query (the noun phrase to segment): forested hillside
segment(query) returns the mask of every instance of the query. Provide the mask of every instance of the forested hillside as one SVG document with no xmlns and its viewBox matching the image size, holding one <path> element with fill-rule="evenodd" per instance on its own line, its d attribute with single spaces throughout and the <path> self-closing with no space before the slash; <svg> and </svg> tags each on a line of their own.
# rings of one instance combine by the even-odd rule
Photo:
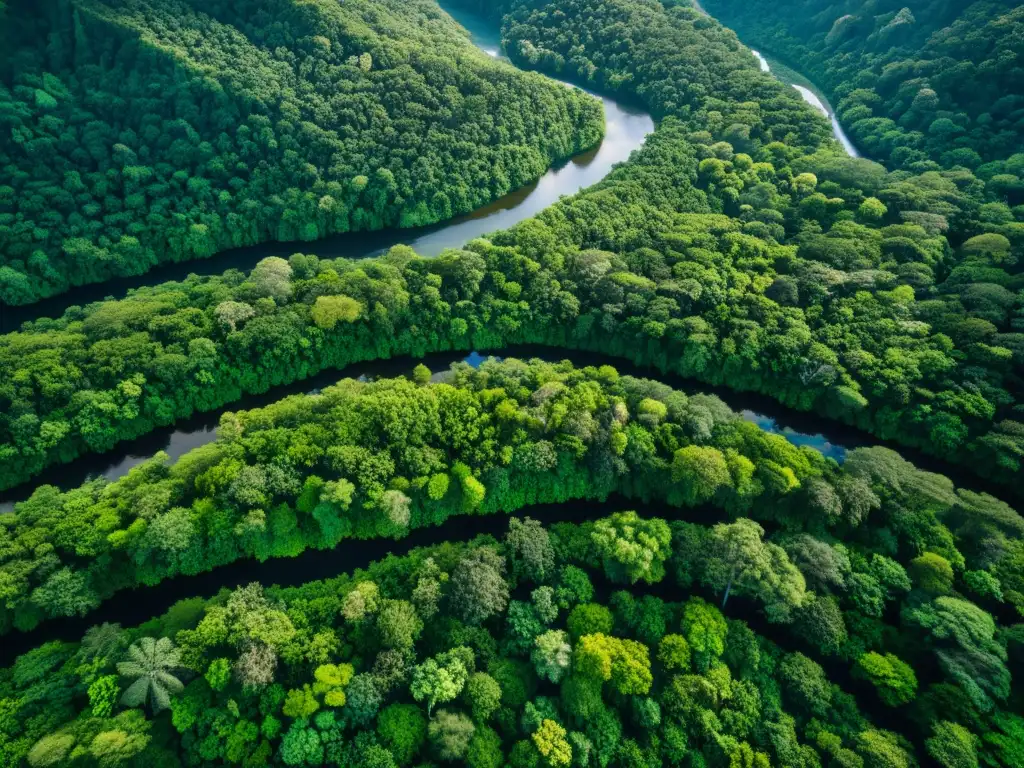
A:
<svg viewBox="0 0 1024 768">
<path fill-rule="evenodd" d="M 591 97 L 495 62 L 476 50 L 432 0 L 281 0 L 236 2 L 197 0 L 17 0 L 2 27 L 5 52 L 0 75 L 0 303 L 22 304 L 86 283 L 143 273 L 160 262 L 205 258 L 220 250 L 268 241 L 314 240 L 332 233 L 428 224 L 469 212 L 539 177 L 552 164 L 598 142 L 603 131 L 600 104 Z"/>
<path fill-rule="evenodd" d="M 1024 7 L 1012 0 L 787 0 L 709 0 L 704 5 L 724 23 L 734 27 L 746 41 L 800 67 L 830 94 L 840 117 L 858 145 L 872 157 L 910 169 L 929 159 L 946 167 L 965 165 L 987 180 L 999 175 L 1024 176 L 1024 158 L 1019 154 L 1024 146 Z M 1019 180 L 1000 182 L 1014 205 L 1024 204 L 1024 185 Z"/>
<path fill-rule="evenodd" d="M 0 673 L 0 694 L 15 707 L 0 727 L 0 747 L 10 763 L 26 755 L 31 766 L 57 764 L 78 747 L 84 759 L 144 754 L 149 761 L 187 754 L 190 760 L 315 765 L 326 759 L 353 766 L 411 764 L 419 750 L 474 765 L 690 765 L 695 753 L 724 768 L 739 754 L 752 766 L 811 765 L 909 766 L 927 754 L 953 768 L 950 755 L 1011 767 L 1022 727 L 1010 670 L 1022 664 L 1020 626 L 1000 626 L 987 608 L 1021 604 L 1024 520 L 1007 506 L 921 471 L 881 448 L 853 452 L 843 467 L 736 417 L 715 398 L 682 395 L 659 383 L 619 376 L 612 370 L 510 361 L 458 368 L 449 383 L 394 381 L 339 386 L 224 419 L 219 440 L 167 468 L 158 458 L 119 482 L 60 494 L 48 488 L 19 508 L 9 549 L 49 553 L 7 565 L 5 576 L 42 570 L 52 573 L 17 613 L 85 611 L 131 569 L 149 584 L 173 572 L 192 572 L 246 553 L 264 557 L 295 556 L 307 546 L 332 547 L 347 537 L 391 536 L 459 514 L 496 515 L 532 504 L 620 493 L 691 511 L 673 523 L 628 512 L 547 532 L 533 522 L 512 520 L 505 540 L 449 545 L 386 562 L 355 578 L 266 594 L 257 584 L 208 603 L 189 600 L 137 631 L 104 624 L 77 644 L 45 644 Z M 726 615 L 755 621 L 761 637 Z M 392 730 L 399 710 L 407 744 Z"/>
<path fill-rule="evenodd" d="M 388 258 L 355 263 L 298 256 L 264 261 L 248 276 L 235 273 L 140 291 L 126 301 L 98 303 L 0 338 L 1 486 L 23 481 L 47 465 L 111 446 L 174 420 L 322 370 L 365 359 L 456 348 L 495 348 L 507 343 L 534 342 L 601 350 L 703 380 L 760 392 L 962 464 L 1011 486 L 1024 463 L 1022 284 L 1016 260 L 1024 248 L 1024 224 L 990 222 L 1014 213 L 966 170 L 887 173 L 878 164 L 844 157 L 829 136 L 828 126 L 790 89 L 758 71 L 755 60 L 720 25 L 687 9 L 672 12 L 670 25 L 657 4 L 616 1 L 583 12 L 585 2 L 564 0 L 569 13 L 525 12 L 507 21 L 506 43 L 514 57 L 529 55 L 636 94 L 667 116 L 642 150 L 601 184 L 503 233 L 432 261 L 413 258 L 401 247 Z M 635 37 L 634 55 L 612 59 L 606 52 Z M 564 59 L 573 39 L 590 40 L 582 52 Z M 964 241 L 955 249 L 943 235 L 951 231 Z"/>
<path fill-rule="evenodd" d="M 0 489 L 201 412 L 222 410 L 215 438 L 172 463 L 159 453 L 115 481 L 97 479 L 64 490 L 41 484 L 0 525 L 0 764 L 33 768 L 170 768 L 183 765 L 531 768 L 1019 768 L 1024 761 L 1024 517 L 995 495 L 1024 501 L 1024 165 L 1020 149 L 1018 12 L 1001 2 L 754 3 L 708 2 L 710 12 L 774 15 L 787 26 L 758 27 L 831 92 L 873 161 L 847 157 L 822 116 L 760 66 L 735 33 L 683 0 L 459 0 L 496 21 L 511 61 L 642 107 L 659 121 L 643 146 L 596 185 L 510 227 L 425 259 L 401 244 L 372 259 L 323 258 L 288 247 L 250 269 L 144 287 L 0 334 Z M 601 137 L 600 103 L 582 93 L 486 57 L 432 0 L 13 0 L 0 3 L 0 301 L 21 302 L 238 245 L 437 221 L 477 208 Z M 374 381 L 348 379 L 258 408 L 244 398 L 360 361 L 448 350 L 495 350 L 521 343 L 595 351 L 701 382 L 760 393 L 870 434 L 840 462 L 764 430 L 716 399 L 601 367 L 502 359 Z M 924 470 L 882 443 L 938 456 L 968 482 Z M 253 568 L 295 587 L 251 583 Z"/>
</svg>

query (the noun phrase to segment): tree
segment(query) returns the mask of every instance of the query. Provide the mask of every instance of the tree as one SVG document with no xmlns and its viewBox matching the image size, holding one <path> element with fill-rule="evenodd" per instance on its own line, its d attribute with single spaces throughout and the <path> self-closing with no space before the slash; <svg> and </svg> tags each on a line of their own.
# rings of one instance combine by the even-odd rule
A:
<svg viewBox="0 0 1024 768">
<path fill-rule="evenodd" d="M 504 577 L 505 563 L 503 558 L 490 547 L 477 547 L 466 553 L 459 561 L 452 573 L 450 580 L 449 599 L 454 610 L 463 620 L 472 625 L 480 624 L 487 618 L 504 610 L 508 603 L 509 587 Z"/>
<path fill-rule="evenodd" d="M 904 612 L 904 619 L 909 625 L 918 627 L 926 631 L 942 668 L 968 695 L 980 711 L 989 711 L 996 700 L 1006 699 L 1010 690 L 1010 675 L 1006 665 L 1006 649 L 995 640 L 995 623 L 991 615 L 968 601 L 953 597 L 941 596 L 918 607 L 908 607 Z"/>
<path fill-rule="evenodd" d="M 116 675 L 106 675 L 98 678 L 89 686 L 88 692 L 92 715 L 96 717 L 107 718 L 113 715 L 114 708 L 120 696 L 120 687 Z"/>
<path fill-rule="evenodd" d="M 344 709 L 346 720 L 356 728 L 366 727 L 376 716 L 383 701 L 383 696 L 378 687 L 373 674 L 361 673 L 354 676 L 345 691 L 346 702 Z"/>
<path fill-rule="evenodd" d="M 668 634 L 661 639 L 658 650 L 657 659 L 665 669 L 671 672 L 685 672 L 689 670 L 691 657 L 689 645 L 683 636 L 675 634 Z"/>
<path fill-rule="evenodd" d="M 647 694 L 653 681 L 651 673 L 648 648 L 639 642 L 612 637 L 605 635 L 596 634 L 581 637 L 576 646 L 573 658 L 573 671 L 599 682 L 610 681 L 615 690 L 622 694 Z"/>
<path fill-rule="evenodd" d="M 733 523 L 722 523 L 713 527 L 711 540 L 712 550 L 709 554 L 702 581 L 723 595 L 722 604 L 723 609 L 733 588 L 761 600 L 766 615 L 772 622 L 787 622 L 791 620 L 793 610 L 801 607 L 807 599 L 806 585 L 802 574 L 791 562 L 782 547 L 762 541 L 764 530 L 760 525 L 749 519 L 740 519 Z"/>
<path fill-rule="evenodd" d="M 567 731 L 554 720 L 544 719 L 540 726 L 531 736 L 538 751 L 548 765 L 554 768 L 566 768 L 572 763 L 572 749 L 566 737 Z"/>
<path fill-rule="evenodd" d="M 169 638 L 160 638 L 144 637 L 129 647 L 127 659 L 118 663 L 117 668 L 119 675 L 135 679 L 125 690 L 121 700 L 125 706 L 138 707 L 150 701 L 154 713 L 170 706 L 170 696 L 183 690 L 184 685 L 170 672 L 181 665 L 180 653 Z"/>
<path fill-rule="evenodd" d="M 872 683 L 884 703 L 894 707 L 909 703 L 915 698 L 917 690 L 917 681 L 913 669 L 893 654 L 887 653 L 884 656 L 875 652 L 869 652 L 859 656 L 853 674 Z"/>
<path fill-rule="evenodd" d="M 796 630 L 823 653 L 829 655 L 839 653 L 849 637 L 842 611 L 836 599 L 832 597 L 815 596 L 804 604 L 797 614 L 795 625 Z"/>
<path fill-rule="evenodd" d="M 875 224 L 881 222 L 885 217 L 888 211 L 886 207 L 881 201 L 874 197 L 868 197 L 862 202 L 858 208 L 857 213 L 858 218 L 863 222 L 869 224 Z"/>
<path fill-rule="evenodd" d="M 70 568 L 62 568 L 51 575 L 44 583 L 34 590 L 31 599 L 49 616 L 66 616 L 83 615 L 98 606 L 101 601 L 90 586 L 84 573 L 74 571 Z"/>
<path fill-rule="evenodd" d="M 352 324 L 361 317 L 364 309 L 361 303 L 348 296 L 339 295 L 335 296 L 321 296 L 317 298 L 311 311 L 311 317 L 317 327 L 328 331 L 332 330 L 340 323 Z"/>
<path fill-rule="evenodd" d="M 426 701 L 429 716 L 436 704 L 452 701 L 460 694 L 468 678 L 468 670 L 460 657 L 450 652 L 427 660 L 414 668 L 410 687 L 410 691 L 415 701 Z"/>
<path fill-rule="evenodd" d="M 381 641 L 385 648 L 402 649 L 411 648 L 423 630 L 423 622 L 417 614 L 415 607 L 409 602 L 402 600 L 384 600 L 377 616 L 377 626 Z"/>
<path fill-rule="evenodd" d="M 307 765 L 320 765 L 323 761 L 323 747 L 317 731 L 309 726 L 306 720 L 296 720 L 284 735 L 280 747 L 281 758 L 286 765 L 294 766 Z"/>
<path fill-rule="evenodd" d="M 933 552 L 926 552 L 910 562 L 908 572 L 917 588 L 922 590 L 933 596 L 951 594 L 954 577 L 952 566 L 947 559 Z"/>
<path fill-rule="evenodd" d="M 866 730 L 857 735 L 857 751 L 864 759 L 865 768 L 911 768 L 916 764 L 905 745 L 905 740 L 901 740 L 897 735 L 887 731 L 873 730 Z"/>
<path fill-rule="evenodd" d="M 780 675 L 787 697 L 798 710 L 809 715 L 824 716 L 828 711 L 832 698 L 832 688 L 821 666 L 800 652 L 785 655 L 780 666 Z"/>
<path fill-rule="evenodd" d="M 563 630 L 551 630 L 537 637 L 531 657 L 539 677 L 546 679 L 553 683 L 558 684 L 569 668 L 572 656 L 572 649 L 568 641 L 568 635 Z"/>
<path fill-rule="evenodd" d="M 268 645 L 261 643 L 252 643 L 240 655 L 233 666 L 233 671 L 235 676 L 245 689 L 259 688 L 273 683 L 278 662 L 277 653 Z"/>
<path fill-rule="evenodd" d="M 977 752 L 978 738 L 966 728 L 959 724 L 946 721 L 932 723 L 933 735 L 925 741 L 928 752 L 937 763 L 944 768 L 976 768 L 979 764 Z"/>
<path fill-rule="evenodd" d="M 672 469 L 672 480 L 682 487 L 683 497 L 688 505 L 694 506 L 711 500 L 721 488 L 731 487 L 732 481 L 725 455 L 716 448 L 703 446 L 687 446 L 676 451 L 673 458 Z"/>
<path fill-rule="evenodd" d="M 593 634 L 610 634 L 613 626 L 613 617 L 611 611 L 605 606 L 595 603 L 588 603 L 574 607 L 567 619 L 567 628 L 571 636 L 575 640 L 584 635 Z"/>
<path fill-rule="evenodd" d="M 230 660 L 226 658 L 218 658 L 211 661 L 204 676 L 212 689 L 218 691 L 222 690 L 229 684 L 231 677 L 231 671 Z"/>
<path fill-rule="evenodd" d="M 470 704 L 470 710 L 475 723 L 485 723 L 501 705 L 502 689 L 496 680 L 490 675 L 484 672 L 475 672 L 469 678 L 466 687 L 466 694 Z"/>
<path fill-rule="evenodd" d="M 466 754 L 475 731 L 475 727 L 470 719 L 462 713 L 441 709 L 428 725 L 428 735 L 431 743 L 438 757 L 445 761 L 454 761 L 462 759 Z"/>
<path fill-rule="evenodd" d="M 257 295 L 272 298 L 278 301 L 286 300 L 291 296 L 292 290 L 291 279 L 292 269 L 286 260 L 278 257 L 267 257 L 256 264 L 250 274 L 250 278 Z"/>
<path fill-rule="evenodd" d="M 553 588 L 548 586 L 542 586 L 534 590 L 531 594 L 531 603 L 539 619 L 546 625 L 550 625 L 557 619 L 558 615 L 559 607 L 555 599 L 555 592 Z"/>
<path fill-rule="evenodd" d="M 725 652 L 725 639 L 728 632 L 728 626 L 720 611 L 700 598 L 692 598 L 685 604 L 682 622 L 682 633 L 690 648 L 695 666 L 701 672 L 706 672 L 714 661 Z"/>
<path fill-rule="evenodd" d="M 493 729 L 486 726 L 477 725 L 476 729 L 470 742 L 465 758 L 466 764 L 471 768 L 500 768 L 506 764 L 505 757 L 502 751 L 502 744 L 501 739 Z"/>
<path fill-rule="evenodd" d="M 341 612 L 346 620 L 352 622 L 360 622 L 369 615 L 375 613 L 379 608 L 380 601 L 379 590 L 376 584 L 371 581 L 364 581 L 358 583 L 345 597 L 342 603 Z"/>
<path fill-rule="evenodd" d="M 288 691 L 282 710 L 285 716 L 295 719 L 307 719 L 319 709 L 319 704 L 313 694 L 311 687 L 307 684 L 302 687 Z"/>
<path fill-rule="evenodd" d="M 315 682 L 312 689 L 313 693 L 322 696 L 324 705 L 328 707 L 340 707 L 345 705 L 347 701 L 347 696 L 344 689 L 351 681 L 354 675 L 354 667 L 350 664 L 324 664 L 317 667 L 314 672 Z"/>
<path fill-rule="evenodd" d="M 548 532 L 536 521 L 528 517 L 522 520 L 513 516 L 509 521 L 508 531 L 505 537 L 505 542 L 509 556 L 512 575 L 518 582 L 527 579 L 539 584 L 547 582 L 554 575 L 555 555 Z"/>
<path fill-rule="evenodd" d="M 605 570 L 612 581 L 634 584 L 641 580 L 647 583 L 656 583 L 664 577 L 664 562 L 670 554 L 671 531 L 665 521 L 657 518 L 642 519 L 634 511 L 617 513 L 596 522 L 591 537 L 594 545 L 603 561 Z"/>
<path fill-rule="evenodd" d="M 58 733 L 45 735 L 33 745 L 26 758 L 31 768 L 45 768 L 62 764 L 77 740 L 70 733 Z"/>
<path fill-rule="evenodd" d="M 415 383 L 420 386 L 424 386 L 430 383 L 432 374 L 429 368 L 421 363 L 414 366 L 412 378 Z"/>
<path fill-rule="evenodd" d="M 403 766 L 410 765 L 426 741 L 427 723 L 419 708 L 411 704 L 395 703 L 385 708 L 378 717 L 377 732 L 384 744 L 392 754 L 398 764 Z"/>
<path fill-rule="evenodd" d="M 228 328 L 232 333 L 238 330 L 238 324 L 243 322 L 255 316 L 255 311 L 251 305 L 243 302 L 229 300 L 221 303 L 217 306 L 214 313 L 220 323 Z"/>
</svg>

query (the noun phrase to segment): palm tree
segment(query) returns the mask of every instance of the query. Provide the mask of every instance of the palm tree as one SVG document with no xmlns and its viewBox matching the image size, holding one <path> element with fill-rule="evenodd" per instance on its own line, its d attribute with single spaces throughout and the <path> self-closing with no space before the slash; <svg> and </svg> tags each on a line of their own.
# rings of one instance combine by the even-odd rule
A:
<svg viewBox="0 0 1024 768">
<path fill-rule="evenodd" d="M 170 671 L 181 664 L 179 651 L 169 638 L 156 639 L 146 636 L 128 648 L 128 659 L 117 664 L 119 674 L 136 679 L 123 693 L 121 701 L 125 706 L 134 707 L 144 705 L 151 695 L 153 712 L 157 712 L 170 705 L 170 694 L 180 692 L 185 687 Z"/>
</svg>

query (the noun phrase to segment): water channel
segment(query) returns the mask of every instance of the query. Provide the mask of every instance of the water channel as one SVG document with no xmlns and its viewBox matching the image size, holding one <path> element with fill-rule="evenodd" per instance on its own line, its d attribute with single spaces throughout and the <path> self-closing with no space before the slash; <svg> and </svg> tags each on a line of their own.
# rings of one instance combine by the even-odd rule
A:
<svg viewBox="0 0 1024 768">
<path fill-rule="evenodd" d="M 434 372 L 433 381 L 443 380 L 454 363 L 464 362 L 477 369 L 485 360 L 502 357 L 474 351 L 436 353 L 421 359 L 403 357 L 356 364 L 341 370 L 327 370 L 307 379 L 258 395 L 247 396 L 232 408 L 197 414 L 170 427 L 155 430 L 142 437 L 121 444 L 104 454 L 88 454 L 67 464 L 52 467 L 37 475 L 31 482 L 0 493 L 0 514 L 12 512 L 17 502 L 24 500 L 40 485 L 53 485 L 64 491 L 98 478 L 115 481 L 162 450 L 172 463 L 189 451 L 216 440 L 216 427 L 225 410 L 247 410 L 268 405 L 291 395 L 316 393 L 344 378 L 354 378 L 363 381 L 411 375 L 414 367 L 422 362 Z M 841 463 L 848 449 L 868 444 L 859 436 L 838 426 L 827 435 L 820 433 L 820 420 L 812 415 L 788 410 L 770 398 L 709 387 L 633 366 L 620 358 L 583 352 L 532 346 L 513 346 L 500 351 L 500 356 L 556 362 L 569 359 L 576 367 L 611 365 L 625 375 L 654 378 L 688 394 L 707 393 L 716 395 L 736 411 L 740 417 L 799 446 L 808 446 Z"/>
<path fill-rule="evenodd" d="M 772 75 L 782 82 L 795 88 L 804 100 L 808 104 L 830 121 L 834 136 L 849 156 L 856 158 L 861 156 L 859 152 L 842 127 L 832 107 L 824 93 L 807 78 L 800 73 L 764 55 L 757 50 L 749 49 L 758 61 L 761 71 Z M 698 0 L 693 0 L 694 9 L 703 14 L 713 18 Z"/>
<path fill-rule="evenodd" d="M 270 244 L 223 253 L 204 262 L 164 266 L 142 277 L 87 287 L 23 309 L 0 308 L 0 331 L 8 331 L 26 320 L 59 314 L 68 306 L 124 294 L 130 288 L 197 274 L 218 274 L 230 268 L 248 269 L 265 256 L 300 250 L 325 257 L 374 255 L 397 243 L 406 243 L 428 256 L 530 217 L 563 196 L 596 183 L 640 145 L 655 126 L 650 116 L 602 96 L 607 122 L 605 139 L 599 147 L 553 169 L 535 183 L 463 218 L 420 230 L 396 230 L 333 237 L 313 244 Z M 414 530 L 398 544 L 392 540 L 347 541 L 331 551 L 308 551 L 292 561 L 242 561 L 202 574 L 172 578 L 155 586 L 129 590 L 85 617 L 54 620 L 35 631 L 5 637 L 0 654 L 0 664 L 7 664 L 14 656 L 50 639 L 76 640 L 87 627 L 108 620 L 134 625 L 160 614 L 180 599 L 212 594 L 252 582 L 295 585 L 353 570 L 388 555 L 453 539 L 466 540 L 480 534 L 502 535 L 507 525 L 504 515 L 455 517 L 438 527 Z M 693 385 L 678 378 L 635 368 L 625 361 L 587 353 L 520 347 L 500 351 L 502 355 L 553 360 L 571 359 L 576 366 L 611 364 L 625 374 L 653 377 L 687 392 L 703 391 L 719 395 L 743 418 L 798 445 L 806 445 L 842 463 L 848 449 L 879 443 L 843 425 L 824 423 L 813 415 L 790 411 L 767 397 Z M 108 454 L 87 456 L 70 464 L 49 470 L 27 486 L 13 489 L 0 496 L 0 512 L 9 511 L 37 485 L 49 483 L 67 489 L 99 476 L 113 481 L 162 449 L 172 460 L 214 439 L 221 411 L 200 415 L 129 443 Z M 263 395 L 248 397 L 237 407 L 252 408 L 269 404 L 291 394 L 314 392 L 345 377 L 371 379 L 408 374 L 419 361 L 408 358 L 353 365 L 342 372 L 332 370 Z M 604 502 L 584 501 L 534 507 L 521 512 L 547 523 L 586 519 L 639 505 L 620 498 Z M 809 103 L 831 120 L 836 137 L 851 156 L 859 156 L 826 101 L 807 81 L 797 82 L 798 75 L 755 52 L 762 69 L 793 85 Z M 474 42 L 491 56 L 500 57 L 498 38 L 491 26 L 462 12 L 448 9 L 471 33 Z M 434 354 L 423 360 L 439 380 L 452 363 L 463 361 L 477 368 L 487 357 L 475 352 Z M 919 465 L 954 476 L 958 474 L 915 452 L 902 452 Z M 687 512 L 688 519 L 700 520 L 701 510 Z M 650 507 L 644 513 L 676 516 Z"/>
<path fill-rule="evenodd" d="M 326 257 L 347 256 L 372 256 L 397 243 L 407 243 L 424 255 L 435 255 L 448 247 L 457 247 L 478 236 L 514 225 L 567 195 L 598 182 L 618 163 L 625 161 L 655 127 L 649 114 L 602 96 L 607 132 L 601 145 L 548 172 L 540 180 L 465 217 L 427 228 L 341 235 L 312 243 L 268 244 L 224 252 L 205 261 L 166 265 L 140 277 L 91 286 L 24 308 L 1 308 L 0 328 L 6 330 L 24 320 L 57 314 L 72 303 L 93 301 L 135 286 L 186 277 L 189 273 L 218 274 L 229 268 L 248 269 L 264 256 L 299 250 Z M 552 360 L 571 359 L 576 365 L 611 364 L 626 374 L 654 377 L 686 392 L 702 391 L 716 394 L 745 419 L 798 445 L 806 445 L 841 463 L 848 449 L 881 442 L 851 428 L 823 421 L 810 414 L 791 411 L 768 397 L 696 385 L 678 378 L 632 367 L 627 361 L 585 353 L 535 348 L 502 349 L 504 355 Z M 222 410 L 198 415 L 122 445 L 105 454 L 85 456 L 71 463 L 46 470 L 31 483 L 0 493 L 0 513 L 9 512 L 38 485 L 52 484 L 66 490 L 94 478 L 116 479 L 161 450 L 173 461 L 188 451 L 212 441 Z M 352 365 L 342 372 L 332 370 L 262 395 L 248 397 L 233 407 L 247 409 L 265 406 L 287 395 L 312 392 L 346 377 L 367 379 L 408 374 L 419 360 L 401 359 Z M 832 119 L 837 138 L 853 157 L 857 154 L 825 101 L 809 86 L 795 82 L 801 76 L 753 51 L 763 71 L 772 72 L 798 89 L 807 101 Z M 473 43 L 491 57 L 503 59 L 499 35 L 493 24 L 469 12 L 440 3 L 467 30 Z M 920 467 L 948 475 L 962 485 L 979 486 L 978 478 L 962 476 L 955 468 L 914 451 L 900 450 Z M 477 365 L 484 359 L 480 354 L 445 353 L 429 356 L 424 362 L 437 372 L 462 359 Z"/>
<path fill-rule="evenodd" d="M 447 248 L 458 248 L 476 237 L 507 228 L 538 213 L 567 195 L 571 195 L 600 181 L 619 163 L 625 162 L 655 128 L 653 117 L 637 108 L 607 97 L 592 94 L 603 102 L 605 118 L 605 136 L 598 146 L 552 168 L 538 180 L 465 216 L 427 227 L 341 234 L 312 242 L 270 243 L 224 251 L 204 260 L 162 264 L 143 275 L 110 280 L 100 284 L 83 286 L 25 307 L 0 307 L 0 332 L 11 332 L 24 322 L 47 317 L 59 317 L 70 306 L 81 306 L 110 297 L 120 298 L 133 288 L 186 279 L 190 274 L 219 275 L 230 269 L 248 271 L 262 258 L 300 253 L 313 254 L 323 258 L 359 258 L 377 256 L 396 244 L 407 244 L 423 256 L 435 256 Z M 467 12 L 441 3 L 445 10 L 470 31 L 472 42 L 492 57 L 501 59 L 499 34 L 494 26 Z"/>
</svg>

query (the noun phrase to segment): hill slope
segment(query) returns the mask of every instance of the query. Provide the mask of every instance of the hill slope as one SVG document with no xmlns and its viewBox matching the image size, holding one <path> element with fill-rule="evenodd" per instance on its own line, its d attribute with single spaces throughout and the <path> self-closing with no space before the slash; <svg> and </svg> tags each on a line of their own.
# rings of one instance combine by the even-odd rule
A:
<svg viewBox="0 0 1024 768">
<path fill-rule="evenodd" d="M 472 46 L 454 22 L 428 0 L 336 3 L 325 0 L 216 1 L 184 0 L 63 0 L 44 10 L 21 3 L 12 6 L 6 31 L 11 52 L 0 75 L 0 270 L 0 303 L 23 304 L 83 284 L 146 271 L 159 262 L 203 258 L 223 249 L 272 240 L 309 240 L 346 231 L 429 224 L 470 211 L 540 176 L 549 165 L 599 141 L 603 128 L 600 104 L 590 97 L 491 60 Z"/>
</svg>

